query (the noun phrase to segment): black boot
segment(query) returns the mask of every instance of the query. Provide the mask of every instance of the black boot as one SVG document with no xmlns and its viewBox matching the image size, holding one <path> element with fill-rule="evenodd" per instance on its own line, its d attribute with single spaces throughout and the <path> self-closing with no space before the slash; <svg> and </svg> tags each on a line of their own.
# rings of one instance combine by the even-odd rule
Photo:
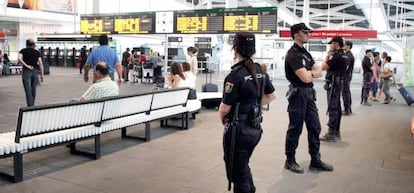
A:
<svg viewBox="0 0 414 193">
<path fill-rule="evenodd" d="M 297 163 L 296 163 L 295 159 L 287 159 L 285 163 L 284 168 L 289 170 L 293 172 L 301 174 L 304 173 L 304 169 L 300 167 L 301 166 Z"/>
<path fill-rule="evenodd" d="M 330 165 L 325 163 L 319 159 L 312 159 L 309 167 L 309 170 L 320 171 L 332 171 L 334 170 L 333 166 Z"/>
</svg>

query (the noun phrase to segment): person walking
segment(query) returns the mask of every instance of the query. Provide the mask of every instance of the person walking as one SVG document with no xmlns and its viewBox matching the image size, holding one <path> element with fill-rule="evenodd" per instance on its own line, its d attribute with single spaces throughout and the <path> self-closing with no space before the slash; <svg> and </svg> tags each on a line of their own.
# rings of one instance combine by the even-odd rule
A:
<svg viewBox="0 0 414 193">
<path fill-rule="evenodd" d="M 294 43 L 287 53 L 285 59 L 285 67 L 286 77 L 290 83 L 289 89 L 286 96 L 288 100 L 289 125 L 286 135 L 285 151 L 286 159 L 284 168 L 296 173 L 304 173 L 304 169 L 296 162 L 295 154 L 299 143 L 299 138 L 303 128 L 303 124 L 305 121 L 308 132 L 309 153 L 311 158 L 309 170 L 328 171 L 333 171 L 333 167 L 321 161 L 319 136 L 321 131 L 321 127 L 317 107 L 315 103 L 316 99 L 316 92 L 313 88 L 313 79 L 318 78 L 322 76 L 321 67 L 316 65 L 311 54 L 302 46 L 308 42 L 311 29 L 307 27 L 304 23 L 299 23 L 291 26 L 291 36 L 294 42 Z"/>
<path fill-rule="evenodd" d="M 114 73 L 116 69 L 116 71 L 118 76 L 118 80 L 117 82 L 119 86 L 122 82 L 122 67 L 116 52 L 109 47 L 108 44 L 109 43 L 108 36 L 104 34 L 99 37 L 99 42 L 100 46 L 92 51 L 89 55 L 86 62 L 84 69 L 84 79 L 86 83 L 89 79 L 89 75 L 88 75 L 90 67 L 94 68 L 98 62 L 104 62 L 108 65 L 109 69 L 109 75 L 111 78 L 111 80 L 114 80 Z"/>
<path fill-rule="evenodd" d="M 18 62 L 23 65 L 22 80 L 25 92 L 27 106 L 32 106 L 35 104 L 36 92 L 36 88 L 39 83 L 39 73 L 40 75 L 40 81 L 43 82 L 44 80 L 44 75 L 43 64 L 40 52 L 35 49 L 35 43 L 33 39 L 26 39 L 26 48 L 20 50 L 18 57 Z"/>
<path fill-rule="evenodd" d="M 343 82 L 346 70 L 346 57 L 344 52 L 342 48 L 344 44 L 343 38 L 339 36 L 335 36 L 329 43 L 331 47 L 322 65 L 322 69 L 327 71 L 325 79 L 325 88 L 327 92 L 327 100 L 328 104 L 327 109 L 327 113 L 329 117 L 328 124 L 327 124 L 329 128 L 328 133 L 324 135 L 321 139 L 323 141 L 335 142 L 336 140 L 341 138 L 340 129 L 341 118 L 342 116 L 340 99 L 342 87 Z"/>
<path fill-rule="evenodd" d="M 129 64 L 130 64 L 129 60 L 131 55 L 130 52 L 130 48 L 125 48 L 127 49 L 123 52 L 122 57 L 122 64 L 124 71 L 124 79 L 125 81 L 129 81 Z"/>
<path fill-rule="evenodd" d="M 390 89 L 391 85 L 394 80 L 392 79 L 394 78 L 393 75 L 394 74 L 391 68 L 390 63 L 392 58 L 390 56 L 386 56 L 383 64 L 381 67 L 381 74 L 385 74 L 384 75 L 382 78 L 383 84 L 382 91 L 384 92 L 385 98 L 383 102 L 384 104 L 388 104 L 393 101 L 395 101 L 395 98 L 391 96 Z"/>
<path fill-rule="evenodd" d="M 248 32 L 237 32 L 233 41 L 233 49 L 237 63 L 232 66 L 232 71 L 225 77 L 224 84 L 223 98 L 219 108 L 219 116 L 221 121 L 224 126 L 223 146 L 227 177 L 229 181 L 229 190 L 230 192 L 232 182 L 234 184 L 233 193 L 254 193 L 256 189 L 254 185 L 249 165 L 249 160 L 253 152 L 261 137 L 262 131 L 261 123 L 262 119 L 261 108 L 262 104 L 267 104 L 276 98 L 273 86 L 268 77 L 262 71 L 259 64 L 253 63 L 252 56 L 256 53 L 255 42 L 255 34 Z"/>
<path fill-rule="evenodd" d="M 87 60 L 88 55 L 87 54 L 87 48 L 88 47 L 84 46 L 81 48 L 80 55 L 80 60 L 81 58 L 79 69 L 80 67 L 80 74 L 82 74 L 82 71 L 84 67 Z"/>
<path fill-rule="evenodd" d="M 342 93 L 342 97 L 344 106 L 344 111 L 341 113 L 346 116 L 352 114 L 352 107 L 351 109 L 352 103 L 352 99 L 350 89 L 350 83 L 352 79 L 353 72 L 355 59 L 352 52 L 351 51 L 353 44 L 351 41 L 345 41 L 344 50 L 346 57 L 346 70 L 343 83 Z"/>
</svg>

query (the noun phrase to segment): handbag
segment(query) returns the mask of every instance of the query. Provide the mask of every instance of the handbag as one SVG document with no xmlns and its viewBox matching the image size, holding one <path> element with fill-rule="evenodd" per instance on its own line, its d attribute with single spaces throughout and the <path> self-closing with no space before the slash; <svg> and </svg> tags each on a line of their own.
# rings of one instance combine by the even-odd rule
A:
<svg viewBox="0 0 414 193">
<path fill-rule="evenodd" d="M 380 78 L 389 78 L 393 76 L 394 75 L 392 70 L 388 69 L 390 68 L 383 67 L 385 68 L 381 69 L 380 74 L 379 73 Z"/>
</svg>

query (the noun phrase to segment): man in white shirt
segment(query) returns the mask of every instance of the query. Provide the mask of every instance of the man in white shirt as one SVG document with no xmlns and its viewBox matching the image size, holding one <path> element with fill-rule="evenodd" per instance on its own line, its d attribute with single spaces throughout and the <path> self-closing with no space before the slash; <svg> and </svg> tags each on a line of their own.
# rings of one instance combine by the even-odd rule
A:
<svg viewBox="0 0 414 193">
<path fill-rule="evenodd" d="M 111 80 L 111 79 L 109 75 L 109 70 L 108 65 L 104 62 L 98 62 L 93 73 L 93 85 L 91 85 L 87 91 L 80 97 L 80 101 L 95 99 L 101 98 L 103 97 L 114 96 L 119 95 L 119 89 L 118 84 Z"/>
</svg>

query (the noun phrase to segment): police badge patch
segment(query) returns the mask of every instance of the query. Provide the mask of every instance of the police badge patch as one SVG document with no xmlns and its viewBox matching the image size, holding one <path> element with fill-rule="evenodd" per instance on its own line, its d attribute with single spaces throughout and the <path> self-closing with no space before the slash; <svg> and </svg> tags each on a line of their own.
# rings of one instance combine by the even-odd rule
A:
<svg viewBox="0 0 414 193">
<path fill-rule="evenodd" d="M 230 93 L 232 90 L 234 84 L 230 82 L 226 82 L 225 87 L 225 89 L 224 89 L 226 93 Z"/>
</svg>

